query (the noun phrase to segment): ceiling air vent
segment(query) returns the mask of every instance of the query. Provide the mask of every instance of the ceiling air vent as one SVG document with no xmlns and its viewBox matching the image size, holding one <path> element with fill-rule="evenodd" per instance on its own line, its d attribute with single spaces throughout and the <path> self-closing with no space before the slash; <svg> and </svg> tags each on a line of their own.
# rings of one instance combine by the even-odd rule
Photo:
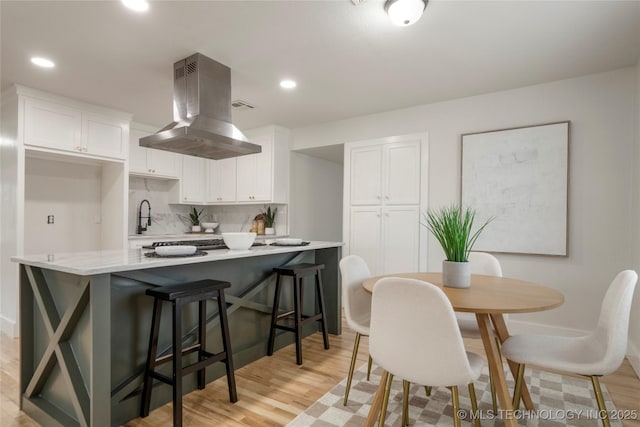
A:
<svg viewBox="0 0 640 427">
<path fill-rule="evenodd" d="M 255 108 L 256 107 L 252 105 L 245 101 L 239 100 L 234 100 L 236 101 L 232 101 L 231 106 L 232 104 L 232 108 L 239 111 L 250 110 Z"/>
</svg>

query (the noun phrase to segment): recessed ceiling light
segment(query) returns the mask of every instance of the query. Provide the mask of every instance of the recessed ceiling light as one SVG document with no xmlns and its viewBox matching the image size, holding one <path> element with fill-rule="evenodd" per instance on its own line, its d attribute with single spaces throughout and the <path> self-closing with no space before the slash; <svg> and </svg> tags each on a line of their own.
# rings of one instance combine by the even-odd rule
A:
<svg viewBox="0 0 640 427">
<path fill-rule="evenodd" d="M 56 65 L 55 64 L 54 62 L 48 59 L 40 57 L 31 57 L 31 62 L 36 65 L 45 68 L 52 68 Z"/>
<path fill-rule="evenodd" d="M 129 8 L 135 11 L 142 12 L 148 10 L 149 6 L 149 3 L 145 0 L 121 0 L 124 5 Z"/>
<path fill-rule="evenodd" d="M 294 81 L 292 80 L 283 80 L 280 82 L 280 86 L 283 88 L 288 89 L 292 89 L 296 87 L 297 85 L 298 84 Z"/>
</svg>

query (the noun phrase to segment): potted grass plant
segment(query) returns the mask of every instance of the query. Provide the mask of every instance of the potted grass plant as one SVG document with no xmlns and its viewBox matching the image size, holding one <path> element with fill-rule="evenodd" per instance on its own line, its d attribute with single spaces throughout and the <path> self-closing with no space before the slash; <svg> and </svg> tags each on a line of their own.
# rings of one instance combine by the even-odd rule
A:
<svg viewBox="0 0 640 427">
<path fill-rule="evenodd" d="M 443 262 L 443 285 L 449 287 L 466 288 L 470 286 L 471 269 L 468 260 L 469 253 L 482 231 L 494 218 L 490 218 L 473 232 L 472 231 L 476 211 L 470 208 L 463 209 L 455 204 L 448 207 L 444 207 L 436 211 L 429 210 L 423 214 L 426 224 L 423 223 L 439 242 L 447 258 Z"/>
<path fill-rule="evenodd" d="M 189 221 L 191 228 L 191 232 L 201 232 L 201 215 L 205 208 L 198 210 L 193 206 L 189 213 L 188 219 L 182 215 L 178 215 L 183 222 Z"/>
<path fill-rule="evenodd" d="M 264 218 L 265 226 L 265 235 L 271 235 L 275 234 L 275 219 L 277 212 L 278 208 L 276 206 L 272 211 L 271 206 L 267 206 L 265 210 L 260 211 Z"/>
</svg>

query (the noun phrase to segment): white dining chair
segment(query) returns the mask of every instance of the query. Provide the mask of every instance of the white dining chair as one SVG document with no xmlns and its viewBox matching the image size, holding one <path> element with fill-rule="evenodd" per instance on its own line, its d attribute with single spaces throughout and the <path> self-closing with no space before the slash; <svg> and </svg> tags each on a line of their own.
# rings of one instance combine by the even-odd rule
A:
<svg viewBox="0 0 640 427">
<path fill-rule="evenodd" d="M 348 402 L 348 397 L 352 381 L 360 340 L 363 335 L 368 337 L 370 328 L 371 296 L 362 286 L 362 282 L 371 277 L 370 271 L 365 261 L 360 257 L 356 255 L 350 255 L 342 258 L 339 264 L 342 280 L 342 294 L 345 318 L 349 327 L 356 332 L 356 336 L 354 344 L 343 404 L 346 406 Z M 370 377 L 371 365 L 371 357 L 369 356 L 367 375 L 367 381 Z"/>
<path fill-rule="evenodd" d="M 525 365 L 530 364 L 540 368 L 567 372 L 589 377 L 592 383 L 598 407 L 602 416 L 602 422 L 605 427 L 610 425 L 599 381 L 599 377 L 613 372 L 619 368 L 625 356 L 627 345 L 629 321 L 632 299 L 638 276 L 634 270 L 624 270 L 615 277 L 605 295 L 596 329 L 588 334 L 580 337 L 568 337 L 537 335 L 515 335 L 505 340 L 502 346 L 502 353 L 508 359 L 519 364 L 513 401 L 515 410 L 518 409 L 524 377 Z"/>
<path fill-rule="evenodd" d="M 470 252 L 468 259 L 471 269 L 471 274 L 487 275 L 499 277 L 502 277 L 502 269 L 500 264 L 496 257 L 488 253 L 482 252 Z M 481 337 L 479 328 L 474 313 L 461 313 L 457 312 L 456 316 L 463 338 L 481 339 Z"/>
<path fill-rule="evenodd" d="M 445 386 L 450 388 L 452 394 L 454 426 L 460 426 L 458 389 L 458 385 L 468 385 L 473 413 L 477 413 L 477 403 L 473 383 L 480 375 L 485 360 L 477 354 L 466 352 L 451 303 L 442 290 L 433 284 L 413 279 L 391 277 L 379 280 L 374 286 L 373 291 L 370 332 L 370 353 L 376 363 L 389 373 L 384 395 L 380 417 L 380 427 L 384 424 L 392 380 L 394 376 L 404 379 L 404 391 L 403 408 L 406 408 L 408 397 L 406 384 L 413 383 L 425 386 Z M 408 417 L 406 410 L 403 410 L 402 426 L 407 425 Z M 475 424 L 479 427 L 479 419 L 475 418 Z"/>
<path fill-rule="evenodd" d="M 502 277 L 502 268 L 497 258 L 489 253 L 481 252 L 470 252 L 468 259 L 469 260 L 472 274 L 487 275 L 491 276 Z M 456 316 L 461 333 L 463 338 L 470 339 L 481 339 L 480 330 L 474 313 L 466 313 L 456 312 Z M 492 405 L 494 412 L 497 412 L 497 401 L 494 382 L 491 374 L 490 381 L 492 400 Z M 507 320 L 507 315 L 503 315 L 503 319 Z"/>
</svg>

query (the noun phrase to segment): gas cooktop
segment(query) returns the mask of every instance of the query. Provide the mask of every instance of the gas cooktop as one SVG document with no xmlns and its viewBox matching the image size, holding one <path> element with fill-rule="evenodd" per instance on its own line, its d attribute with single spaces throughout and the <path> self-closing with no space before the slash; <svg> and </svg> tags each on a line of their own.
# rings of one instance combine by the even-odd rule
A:
<svg viewBox="0 0 640 427">
<path fill-rule="evenodd" d="M 165 246 L 188 245 L 195 246 L 199 250 L 227 249 L 223 239 L 204 239 L 202 240 L 188 240 L 174 241 L 154 242 L 150 245 L 143 246 L 142 249 L 154 249 L 159 246 Z M 254 242 L 252 246 L 264 246 L 266 243 Z"/>
</svg>

